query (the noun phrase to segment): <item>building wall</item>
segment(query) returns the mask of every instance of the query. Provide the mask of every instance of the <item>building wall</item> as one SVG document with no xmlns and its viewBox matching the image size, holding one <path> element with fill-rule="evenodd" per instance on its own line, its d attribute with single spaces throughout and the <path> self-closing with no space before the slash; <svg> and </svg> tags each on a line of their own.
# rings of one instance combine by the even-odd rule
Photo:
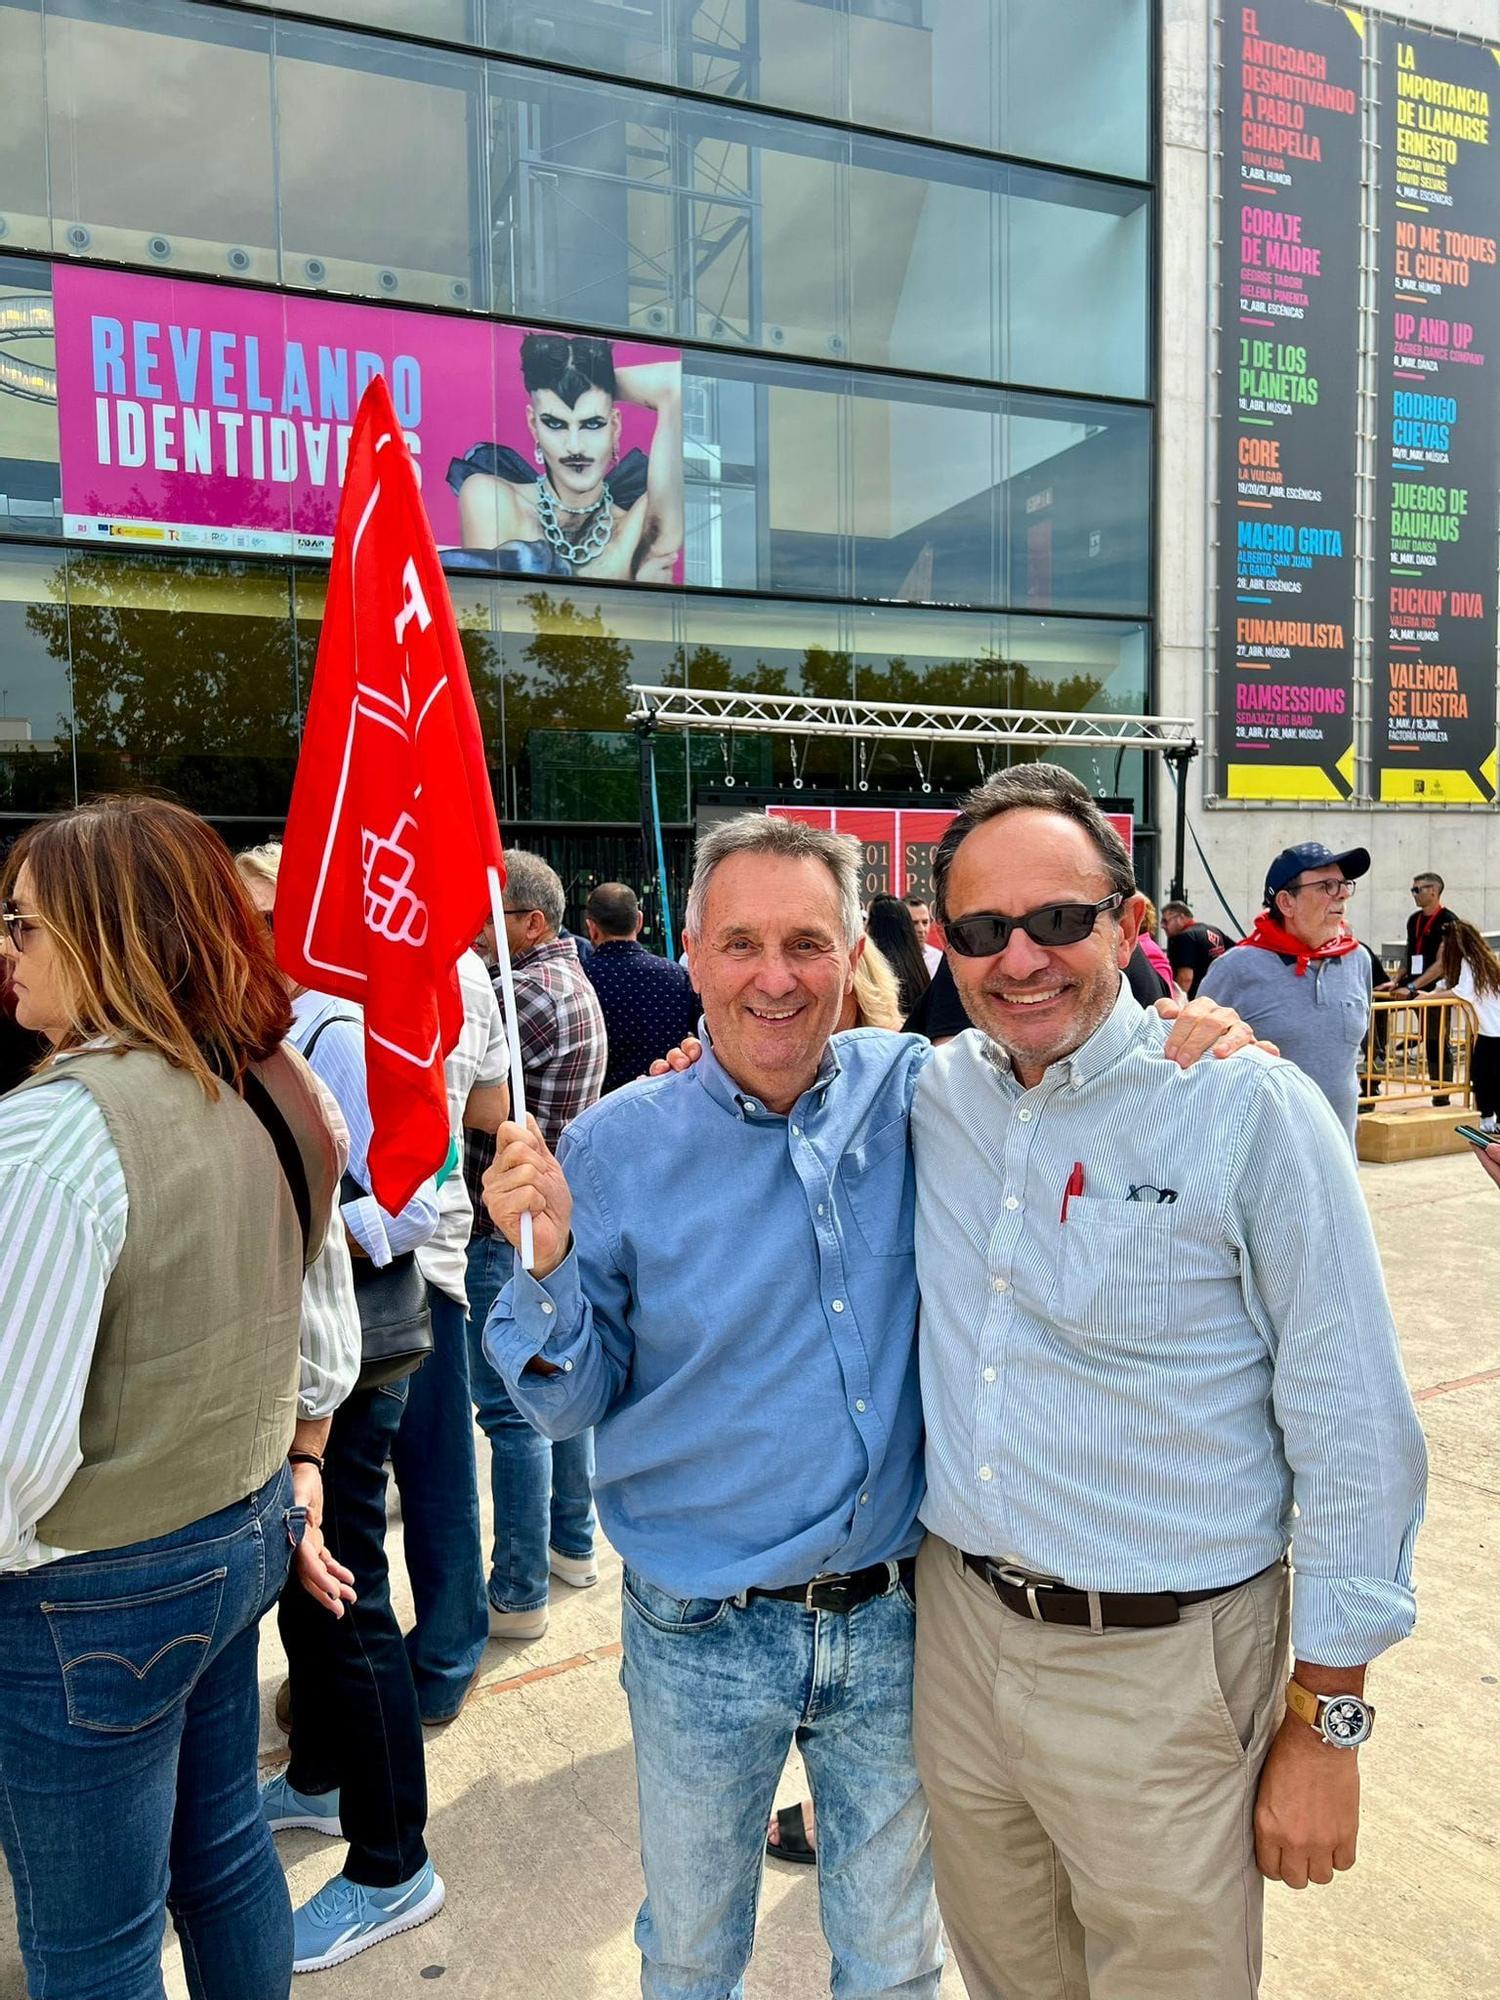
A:
<svg viewBox="0 0 1500 2000">
<path fill-rule="evenodd" d="M 1208 656 L 1210 465 L 1207 419 L 1213 314 L 1209 265 L 1212 125 L 1210 73 L 1214 0 L 1162 0 L 1160 319 L 1158 431 L 1158 710 L 1167 715 L 1205 716 Z M 1364 845 L 1375 858 L 1371 878 L 1357 893 L 1354 921 L 1361 935 L 1375 946 L 1400 938 L 1409 909 L 1411 870 L 1431 868 L 1444 877 L 1449 905 L 1490 928 L 1500 921 L 1500 809 L 1235 805 L 1205 803 L 1205 768 L 1201 759 L 1190 769 L 1190 814 L 1199 839 L 1236 916 L 1248 923 L 1259 907 L 1266 864 L 1282 847 L 1315 838 L 1338 850 Z M 1495 39 L 1500 30 L 1495 0 L 1406 0 L 1385 10 L 1418 26 Z M 1190 840 L 1186 872 L 1189 899 L 1200 917 L 1224 915 Z"/>
</svg>

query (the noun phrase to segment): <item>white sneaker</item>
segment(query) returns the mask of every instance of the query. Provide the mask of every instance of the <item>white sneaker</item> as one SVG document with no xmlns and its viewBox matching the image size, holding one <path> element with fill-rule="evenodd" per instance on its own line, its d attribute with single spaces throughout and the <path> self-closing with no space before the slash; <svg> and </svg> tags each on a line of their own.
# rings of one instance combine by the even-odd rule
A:
<svg viewBox="0 0 1500 2000">
<path fill-rule="evenodd" d="M 1494 1114 L 1490 1114 L 1481 1118 L 1479 1122 L 1481 1130 L 1488 1132 L 1500 1132 L 1500 1119 Z"/>
<path fill-rule="evenodd" d="M 489 1605 L 489 1628 L 491 1637 L 511 1641 L 529 1641 L 539 1639 L 547 1632 L 549 1618 L 548 1609 L 545 1605 L 532 1610 L 507 1612 Z"/>
<path fill-rule="evenodd" d="M 548 1555 L 550 1573 L 557 1578 L 574 1589 L 584 1589 L 596 1585 L 599 1575 L 596 1556 L 576 1557 L 568 1556 L 549 1546 Z"/>
</svg>

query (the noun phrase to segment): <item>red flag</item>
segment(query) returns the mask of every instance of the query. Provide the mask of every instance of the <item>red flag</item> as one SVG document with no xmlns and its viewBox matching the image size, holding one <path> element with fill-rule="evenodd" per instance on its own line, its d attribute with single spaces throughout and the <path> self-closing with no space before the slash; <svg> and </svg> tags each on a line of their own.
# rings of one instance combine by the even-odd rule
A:
<svg viewBox="0 0 1500 2000">
<path fill-rule="evenodd" d="M 354 426 L 336 529 L 327 606 L 287 823 L 276 905 L 276 949 L 282 968 L 308 987 L 361 1003 L 373 1134 L 369 1155 L 372 1190 L 386 1211 L 398 1211 L 446 1159 L 451 1140 L 442 1059 L 458 1038 L 464 1016 L 455 965 L 490 913 L 486 869 L 504 865 L 480 729 L 448 592 L 411 459 L 383 377 L 374 377 L 362 397 Z"/>
</svg>

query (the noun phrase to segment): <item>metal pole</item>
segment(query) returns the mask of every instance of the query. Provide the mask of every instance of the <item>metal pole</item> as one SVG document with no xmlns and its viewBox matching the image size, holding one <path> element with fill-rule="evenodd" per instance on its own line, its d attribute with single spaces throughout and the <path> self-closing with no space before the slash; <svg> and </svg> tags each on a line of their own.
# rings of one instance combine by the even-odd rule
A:
<svg viewBox="0 0 1500 2000">
<path fill-rule="evenodd" d="M 1189 761 L 1195 752 L 1192 748 L 1179 751 L 1167 751 L 1167 755 L 1175 782 L 1176 793 L 1174 859 L 1170 899 L 1177 901 L 1185 900 L 1185 856 L 1187 832 L 1187 773 Z"/>
</svg>

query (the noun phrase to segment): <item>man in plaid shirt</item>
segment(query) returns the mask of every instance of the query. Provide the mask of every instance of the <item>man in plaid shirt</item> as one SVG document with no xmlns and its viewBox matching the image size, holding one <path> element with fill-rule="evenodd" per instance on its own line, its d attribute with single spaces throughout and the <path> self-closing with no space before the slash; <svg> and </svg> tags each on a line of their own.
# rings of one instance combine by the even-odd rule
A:
<svg viewBox="0 0 1500 2000">
<path fill-rule="evenodd" d="M 488 1587 L 491 1635 L 514 1640 L 539 1639 L 547 1629 L 549 1573 L 579 1589 L 597 1582 L 590 1483 L 593 1469 L 593 1432 L 552 1445 L 518 1412 L 502 1380 L 483 1354 L 481 1337 L 490 1308 L 511 1274 L 513 1252 L 491 1223 L 481 1197 L 481 1178 L 495 1156 L 492 1134 L 467 1132 L 464 1169 L 476 1216 L 468 1254 L 470 1380 L 479 1420 L 491 1444 L 494 1539 Z M 559 876 L 541 857 L 521 850 L 506 851 L 505 938 L 512 965 L 528 1110 L 553 1148 L 572 1119 L 600 1097 L 607 1059 L 606 1028 L 595 990 L 581 967 L 572 938 L 559 936 L 566 897 Z"/>
</svg>

